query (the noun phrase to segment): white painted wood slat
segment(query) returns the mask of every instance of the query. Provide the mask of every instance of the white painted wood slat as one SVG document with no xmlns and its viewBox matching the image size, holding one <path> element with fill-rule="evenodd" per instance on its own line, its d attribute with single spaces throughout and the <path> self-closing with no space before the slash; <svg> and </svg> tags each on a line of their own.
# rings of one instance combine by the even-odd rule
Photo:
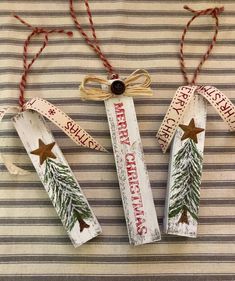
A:
<svg viewBox="0 0 235 281">
<path fill-rule="evenodd" d="M 172 234 L 182 236 L 193 237 L 197 237 L 197 220 L 193 218 L 188 211 L 187 214 L 188 223 L 183 223 L 179 222 L 182 215 L 182 211 L 173 217 L 169 217 L 169 207 L 170 209 L 172 195 L 174 195 L 174 191 L 173 187 L 175 180 L 175 169 L 174 165 L 176 156 L 180 149 L 184 147 L 185 144 L 188 139 L 184 140 L 181 140 L 183 134 L 183 130 L 178 126 L 172 144 L 171 148 L 169 165 L 168 178 L 166 197 L 165 210 L 164 227 L 164 231 L 168 234 Z M 196 147 L 203 158 L 203 154 L 205 137 L 206 117 L 207 113 L 207 103 L 205 99 L 201 95 L 195 94 L 194 98 L 190 103 L 180 123 L 183 124 L 189 124 L 192 119 L 194 119 L 196 128 L 197 126 L 205 130 L 197 135 L 198 143 L 195 143 Z M 190 159 L 186 159 L 185 161 L 190 161 Z"/>
<path fill-rule="evenodd" d="M 144 156 L 137 120 L 133 99 L 132 97 L 122 96 L 119 97 L 111 98 L 105 101 L 106 110 L 110 131 L 119 183 L 123 205 L 126 221 L 129 237 L 130 244 L 138 245 L 157 241 L 161 239 L 151 188 L 147 169 L 144 160 Z"/>
<path fill-rule="evenodd" d="M 95 237 L 101 233 L 101 228 L 82 191 L 79 184 L 56 142 L 51 150 L 56 158 L 51 160 L 56 164 L 52 167 L 55 168 L 59 165 L 66 167 L 67 172 L 65 177 L 61 171 L 57 174 L 57 170 L 54 172 L 56 180 L 62 182 L 70 177 L 70 184 L 67 188 L 66 184 L 62 186 L 60 196 L 65 196 L 72 203 L 68 206 L 74 206 L 80 202 L 83 209 L 87 210 L 89 217 L 77 217 L 77 212 L 75 217 L 77 218 L 70 229 L 66 224 L 66 220 L 61 219 L 64 226 L 68 233 L 71 240 L 75 247 L 80 245 Z M 31 153 L 31 152 L 39 148 L 39 139 L 45 144 L 49 144 L 55 142 L 54 138 L 47 126 L 42 116 L 36 112 L 28 110 L 18 114 L 13 118 L 13 123 L 24 146 L 35 168 L 37 173 L 45 188 L 58 214 L 60 213 L 60 208 L 55 206 L 53 196 L 55 196 L 50 189 L 50 183 L 45 181 L 45 172 L 47 165 L 49 157 L 40 165 L 39 156 Z M 75 207 L 70 209 L 69 216 L 74 214 L 75 210 L 79 209 L 79 205 L 76 209 Z"/>
</svg>

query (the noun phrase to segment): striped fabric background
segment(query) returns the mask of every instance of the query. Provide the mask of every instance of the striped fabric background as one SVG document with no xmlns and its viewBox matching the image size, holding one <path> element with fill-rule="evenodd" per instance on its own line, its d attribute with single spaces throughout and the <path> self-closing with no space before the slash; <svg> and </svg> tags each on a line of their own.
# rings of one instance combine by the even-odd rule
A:
<svg viewBox="0 0 235 281">
<path fill-rule="evenodd" d="M 235 134 L 228 132 L 227 128 L 214 109 L 208 106 L 208 117 L 201 198 L 200 217 L 197 240 L 163 235 L 162 242 L 136 247 L 129 246 L 113 156 L 76 147 L 64 134 L 51 124 L 50 125 L 56 139 L 77 177 L 103 228 L 103 235 L 76 249 L 71 244 L 48 198 L 12 125 L 9 114 L 1 124 L 0 150 L 10 157 L 22 167 L 32 171 L 31 176 L 10 176 L 1 164 L 0 189 L 0 280 L 13 281 L 84 281 L 112 280 L 159 281 L 202 281 L 235 280 L 235 188 L 234 162 L 235 158 Z M 184 26 L 191 16 L 189 12 L 183 10 L 183 5 L 187 4 L 193 8 L 200 9 L 223 4 L 226 10 L 220 17 L 221 25 L 217 44 L 210 59 L 206 64 L 197 82 L 215 85 L 235 102 L 235 0 L 222 1 L 126 0 L 90 0 L 98 37 L 105 53 L 123 77 L 138 68 L 146 68 L 152 74 L 154 97 L 146 99 L 134 99 L 155 201 L 161 227 L 162 223 L 169 153 L 163 155 L 154 137 L 175 90 L 182 82 L 178 58 L 179 40 Z M 68 0 L 0 0 L 0 104 L 17 105 L 18 85 L 22 71 L 22 55 L 23 42 L 30 31 L 10 15 L 13 11 L 34 25 L 40 26 L 63 27 L 75 31 L 72 39 L 56 34 L 50 37 L 48 46 L 33 67 L 29 80 L 26 98 L 40 96 L 60 107 L 109 149 L 111 145 L 105 110 L 102 102 L 82 102 L 78 95 L 78 86 L 85 74 L 106 75 L 101 63 L 76 31 L 68 13 Z M 187 66 L 191 73 L 205 50 L 212 35 L 213 22 L 210 17 L 206 16 L 196 21 L 187 37 Z M 86 15 L 82 4 L 79 0 L 76 4 L 80 21 L 87 27 Z M 34 40 L 31 50 L 35 52 L 41 42 L 39 38 Z"/>
</svg>

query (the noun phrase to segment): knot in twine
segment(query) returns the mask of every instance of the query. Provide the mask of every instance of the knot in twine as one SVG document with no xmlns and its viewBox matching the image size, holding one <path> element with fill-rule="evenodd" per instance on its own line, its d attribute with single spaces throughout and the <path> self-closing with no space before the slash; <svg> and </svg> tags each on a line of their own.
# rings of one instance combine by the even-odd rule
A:
<svg viewBox="0 0 235 281">
<path fill-rule="evenodd" d="M 184 29 L 182 35 L 180 45 L 180 61 L 181 71 L 183 75 L 184 81 L 185 81 L 187 85 L 195 85 L 198 76 L 204 63 L 205 63 L 209 56 L 216 42 L 219 28 L 219 23 L 218 16 L 224 11 L 224 7 L 218 7 L 210 8 L 203 10 L 194 10 L 188 7 L 189 6 L 184 6 L 184 9 L 188 10 L 194 14 L 190 20 L 189 20 Z M 210 44 L 207 49 L 205 53 L 202 57 L 197 67 L 194 72 L 192 79 L 190 80 L 187 73 L 185 64 L 184 53 L 185 36 L 192 22 L 197 18 L 204 15 L 211 15 L 213 19 L 214 17 L 215 23 L 214 34 Z"/>
<path fill-rule="evenodd" d="M 102 78 L 94 76 L 86 76 L 82 82 L 79 88 L 81 99 L 85 100 L 104 101 L 110 98 L 116 97 L 118 96 L 111 92 L 110 86 L 114 80 L 109 80 Z M 138 69 L 131 74 L 123 81 L 125 85 L 125 91 L 122 95 L 132 97 L 141 96 L 152 96 L 153 92 L 150 87 L 151 83 L 151 79 L 149 74 L 146 70 L 142 69 Z M 97 87 L 92 87 L 86 86 L 90 83 L 94 83 L 99 84 L 99 88 Z M 137 82 L 142 79 L 142 82 Z"/>
<path fill-rule="evenodd" d="M 186 5 L 185 4 L 184 9 L 185 9 L 191 12 L 196 15 L 212 15 L 210 16 L 215 17 L 222 13 L 224 11 L 224 7 L 222 6 L 223 7 L 218 7 L 210 8 L 203 10 L 194 10 Z"/>
<path fill-rule="evenodd" d="M 19 95 L 19 104 L 22 111 L 25 103 L 25 90 L 26 88 L 28 75 L 31 68 L 34 63 L 38 58 L 41 54 L 46 46 L 48 45 L 49 35 L 53 33 L 65 34 L 69 37 L 73 37 L 73 32 L 69 31 L 65 31 L 64 29 L 59 29 L 55 28 L 51 29 L 47 29 L 39 27 L 35 27 L 28 23 L 20 17 L 17 15 L 13 14 L 14 17 L 20 22 L 27 27 L 32 30 L 30 34 L 28 36 L 24 43 L 23 50 L 23 72 L 21 77 L 21 81 L 19 85 L 20 94 Z M 43 33 L 44 39 L 40 48 L 34 56 L 30 62 L 28 62 L 28 49 L 30 44 L 33 37 L 39 35 Z"/>
</svg>

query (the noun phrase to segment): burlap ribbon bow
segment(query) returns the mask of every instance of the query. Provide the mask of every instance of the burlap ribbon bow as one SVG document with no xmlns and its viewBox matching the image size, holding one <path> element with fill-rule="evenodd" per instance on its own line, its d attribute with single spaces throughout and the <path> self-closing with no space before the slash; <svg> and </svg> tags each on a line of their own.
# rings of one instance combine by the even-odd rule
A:
<svg viewBox="0 0 235 281">
<path fill-rule="evenodd" d="M 93 76 L 86 76 L 82 82 L 79 88 L 80 94 L 82 99 L 85 100 L 104 101 L 108 99 L 117 96 L 110 91 L 110 86 L 113 80 L 110 80 L 99 77 Z M 151 81 L 150 75 L 146 70 L 142 69 L 138 69 L 131 74 L 123 81 L 125 85 L 125 91 L 122 95 L 132 97 L 137 96 L 152 96 L 153 93 L 150 87 Z M 98 84 L 99 87 L 92 86 L 92 87 L 87 84 Z"/>
</svg>

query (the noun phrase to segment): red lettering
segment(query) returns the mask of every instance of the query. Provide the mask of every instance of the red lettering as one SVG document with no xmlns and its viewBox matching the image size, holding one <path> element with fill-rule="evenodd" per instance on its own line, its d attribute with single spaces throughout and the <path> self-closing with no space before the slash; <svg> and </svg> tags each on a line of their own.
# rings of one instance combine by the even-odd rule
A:
<svg viewBox="0 0 235 281">
<path fill-rule="evenodd" d="M 147 227 L 145 226 L 140 226 L 142 227 L 138 227 L 137 230 L 137 231 L 139 235 L 143 235 L 147 233 Z"/>
<path fill-rule="evenodd" d="M 180 88 L 184 91 L 185 89 L 189 94 L 191 90 L 191 87 L 184 86 Z M 184 94 L 184 92 L 180 92 L 183 94 Z"/>
<path fill-rule="evenodd" d="M 69 129 L 72 124 L 71 120 L 70 122 L 69 120 L 64 128 L 68 130 L 69 130 Z"/>
<path fill-rule="evenodd" d="M 177 108 L 173 107 L 173 108 L 176 112 L 179 116 L 180 115 L 180 111 L 182 111 L 182 108 Z"/>
<path fill-rule="evenodd" d="M 76 125 L 74 123 L 70 129 L 70 133 L 74 134 L 75 133 L 76 133 L 78 129 Z"/>
<path fill-rule="evenodd" d="M 135 160 L 135 156 L 134 153 L 127 153 L 126 155 L 126 159 L 128 162 L 133 161 Z"/>
<path fill-rule="evenodd" d="M 175 119 L 169 118 L 166 120 L 166 122 L 169 126 L 170 124 L 168 123 L 172 122 L 172 126 L 175 122 Z"/>
<path fill-rule="evenodd" d="M 125 113 L 125 111 L 123 107 L 123 103 L 121 101 L 120 103 L 116 103 L 114 104 L 116 115 L 117 124 L 119 136 L 121 144 L 125 144 L 130 146 L 129 133 L 128 135 L 127 123 Z"/>
<path fill-rule="evenodd" d="M 143 235 L 148 232 L 147 231 L 147 227 L 143 224 L 145 224 L 145 220 L 144 217 L 145 215 L 143 207 L 142 198 L 140 191 L 139 181 L 138 180 L 138 176 L 135 158 L 135 154 L 132 152 L 128 152 L 125 157 L 126 163 L 126 167 L 129 185 L 130 191 L 132 195 L 131 198 L 133 210 L 135 218 L 135 223 L 137 232 L 139 235 Z"/>
</svg>

